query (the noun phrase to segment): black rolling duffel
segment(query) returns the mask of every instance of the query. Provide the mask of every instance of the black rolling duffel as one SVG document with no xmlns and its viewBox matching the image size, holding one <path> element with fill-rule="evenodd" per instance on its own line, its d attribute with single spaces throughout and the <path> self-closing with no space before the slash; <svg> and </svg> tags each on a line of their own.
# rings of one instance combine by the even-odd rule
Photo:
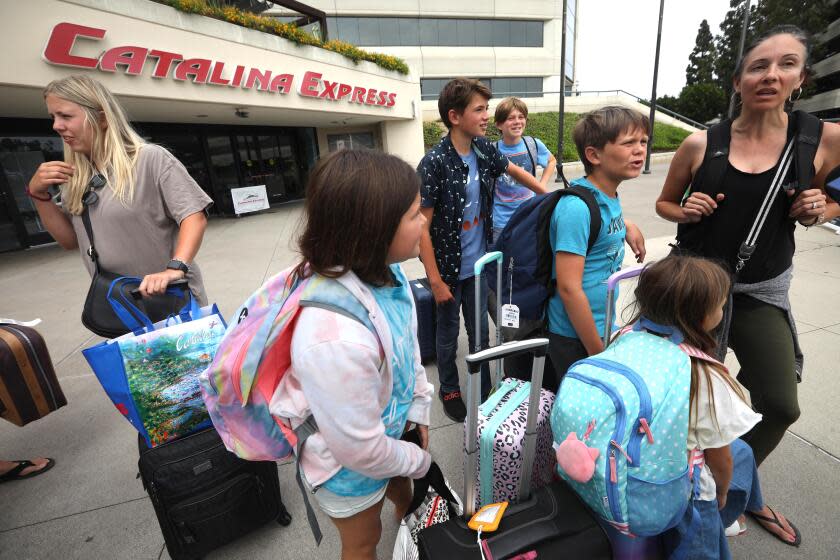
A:
<svg viewBox="0 0 840 560">
<path fill-rule="evenodd" d="M 436 359 L 436 303 L 427 278 L 409 280 L 410 287 L 414 298 L 418 322 L 417 329 L 421 360 L 424 365 Z"/>
<path fill-rule="evenodd" d="M 210 428 L 149 449 L 141 435 L 138 439 L 140 451 L 139 470 L 144 488 L 150 495 L 169 554 L 173 560 L 193 560 L 275 519 L 280 525 L 288 525 L 292 520 L 281 499 L 277 466 L 273 461 L 253 462 L 243 460 L 228 451 L 214 429 Z"/>
<path fill-rule="evenodd" d="M 610 560 L 612 556 L 611 546 L 606 534 L 588 508 L 564 482 L 557 480 L 530 493 L 530 476 L 525 474 L 532 472 L 536 435 L 536 418 L 529 416 L 524 445 L 520 495 L 525 497 L 507 508 L 496 531 L 481 534 L 485 553 L 480 551 L 476 532 L 468 527 L 466 523 L 474 512 L 479 448 L 468 454 L 465 470 L 465 487 L 463 497 L 465 508 L 465 519 L 457 518 L 431 526 L 419 532 L 417 541 L 420 560 L 483 559 L 502 560 L 535 551 L 537 559 L 567 560 Z M 467 357 L 470 384 L 465 427 L 468 434 L 475 434 L 477 429 L 478 389 L 478 374 L 482 363 L 525 353 L 534 353 L 532 375 L 537 374 L 544 364 L 548 339 L 532 339 L 507 344 L 485 350 Z M 477 441 L 473 435 L 467 441 Z"/>
</svg>

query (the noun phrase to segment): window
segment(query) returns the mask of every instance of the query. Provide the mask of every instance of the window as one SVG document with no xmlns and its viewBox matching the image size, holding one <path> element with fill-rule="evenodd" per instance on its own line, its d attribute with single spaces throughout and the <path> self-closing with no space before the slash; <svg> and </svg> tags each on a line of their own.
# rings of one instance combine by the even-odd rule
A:
<svg viewBox="0 0 840 560">
<path fill-rule="evenodd" d="M 345 134 L 331 134 L 327 136 L 329 151 L 333 152 L 344 149 L 376 149 L 376 143 L 373 133 L 369 132 L 357 132 Z"/>
<path fill-rule="evenodd" d="M 477 78 L 491 88 L 494 98 L 500 98 L 510 96 L 523 97 L 541 97 L 543 93 L 543 77 L 507 77 Z M 422 100 L 436 100 L 445 85 L 452 78 L 430 78 L 420 80 Z"/>
<path fill-rule="evenodd" d="M 486 46 L 543 47 L 543 21 L 477 19 L 369 17 L 332 17 L 328 19 L 331 36 L 358 46 Z"/>
</svg>

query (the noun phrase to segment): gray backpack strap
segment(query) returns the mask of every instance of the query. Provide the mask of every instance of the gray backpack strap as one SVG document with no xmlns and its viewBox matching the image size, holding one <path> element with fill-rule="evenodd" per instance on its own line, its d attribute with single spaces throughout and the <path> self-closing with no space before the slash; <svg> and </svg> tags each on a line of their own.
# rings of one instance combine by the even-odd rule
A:
<svg viewBox="0 0 840 560">
<path fill-rule="evenodd" d="M 300 452 L 305 441 L 318 430 L 314 417 L 310 414 L 303 423 L 294 430 L 297 440 L 295 448 L 295 459 L 294 464 L 296 481 L 302 496 L 306 512 L 307 520 L 316 542 L 319 546 L 322 539 L 322 535 L 317 518 L 309 500 L 308 493 L 302 481 L 300 462 Z"/>
<path fill-rule="evenodd" d="M 536 178 L 537 170 L 538 149 L 537 146 L 536 141 L 533 137 L 529 136 L 523 136 L 524 143 L 532 164 L 532 173 Z"/>
</svg>

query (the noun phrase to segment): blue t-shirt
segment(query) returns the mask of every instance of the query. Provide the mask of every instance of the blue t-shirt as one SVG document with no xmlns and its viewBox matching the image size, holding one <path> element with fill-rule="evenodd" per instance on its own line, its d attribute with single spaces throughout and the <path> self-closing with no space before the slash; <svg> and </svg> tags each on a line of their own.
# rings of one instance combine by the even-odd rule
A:
<svg viewBox="0 0 840 560">
<path fill-rule="evenodd" d="M 403 433 L 413 399 L 416 378 L 414 369 L 415 333 L 409 326 L 412 316 L 412 297 L 408 281 L 399 265 L 395 264 L 390 267 L 396 285 L 379 287 L 369 286 L 376 302 L 386 318 L 392 339 L 393 359 L 392 365 L 393 383 L 391 398 L 382 415 L 386 435 L 392 438 L 399 439 Z M 343 496 L 362 496 L 374 493 L 383 487 L 388 481 L 373 479 L 346 468 L 342 468 L 322 486 L 336 494 Z"/>
<path fill-rule="evenodd" d="M 553 251 L 571 253 L 585 257 L 582 285 L 590 306 L 599 334 L 604 333 L 607 289 L 606 281 L 610 275 L 620 269 L 624 256 L 625 227 L 619 198 L 610 198 L 584 177 L 571 182 L 572 186 L 582 186 L 592 190 L 601 212 L 602 224 L 599 235 L 588 256 L 587 249 L 590 230 L 590 215 L 586 205 L 579 197 L 569 196 L 561 198 L 554 210 L 550 226 L 550 239 Z M 549 331 L 562 336 L 579 338 L 569 319 L 561 299 L 555 290 L 548 307 Z M 556 278 L 555 265 L 556 261 L 552 260 L 552 277 Z"/>
<path fill-rule="evenodd" d="M 464 211 L 461 232 L 461 264 L 459 274 L 459 281 L 472 277 L 474 273 L 473 267 L 475 263 L 486 251 L 486 239 L 484 231 L 484 216 L 481 211 L 480 190 L 480 184 L 477 157 L 475 151 L 471 149 L 469 155 L 460 157 L 469 167 L 466 188 L 466 199 L 464 203 Z"/>
<path fill-rule="evenodd" d="M 534 196 L 534 192 L 513 179 L 508 173 L 504 173 L 496 181 L 494 195 L 493 228 L 498 229 L 504 228 L 512 215 L 521 203 Z M 509 146 L 502 141 L 498 142 L 496 149 L 512 163 L 522 168 L 533 175 L 536 173 L 524 139 L 520 139 L 518 144 Z M 537 165 L 546 168 L 551 154 L 541 140 L 534 138 L 537 148 L 536 161 Z"/>
</svg>

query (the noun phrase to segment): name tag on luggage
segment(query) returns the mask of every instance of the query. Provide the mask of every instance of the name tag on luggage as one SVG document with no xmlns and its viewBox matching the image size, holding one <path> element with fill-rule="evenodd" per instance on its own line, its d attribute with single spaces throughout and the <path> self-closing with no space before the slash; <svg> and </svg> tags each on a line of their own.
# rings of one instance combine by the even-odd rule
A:
<svg viewBox="0 0 840 560">
<path fill-rule="evenodd" d="M 520 311 L 517 305 L 510 304 L 502 305 L 501 316 L 501 325 L 504 327 L 519 328 L 519 323 Z"/>
</svg>

